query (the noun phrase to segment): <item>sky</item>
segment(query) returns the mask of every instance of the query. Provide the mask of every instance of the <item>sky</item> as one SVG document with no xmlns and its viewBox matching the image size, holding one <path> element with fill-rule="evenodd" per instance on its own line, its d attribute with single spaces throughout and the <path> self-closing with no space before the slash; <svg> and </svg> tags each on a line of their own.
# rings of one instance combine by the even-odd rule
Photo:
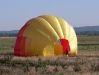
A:
<svg viewBox="0 0 99 75">
<path fill-rule="evenodd" d="M 26 22 L 32 18 L 34 18 L 41 15 L 51 15 L 60 17 L 67 21 L 70 25 L 74 27 L 91 26 L 95 26 L 99 25 L 99 0 L 0 0 L 0 31 L 3 30 L 19 30 Z"/>
</svg>

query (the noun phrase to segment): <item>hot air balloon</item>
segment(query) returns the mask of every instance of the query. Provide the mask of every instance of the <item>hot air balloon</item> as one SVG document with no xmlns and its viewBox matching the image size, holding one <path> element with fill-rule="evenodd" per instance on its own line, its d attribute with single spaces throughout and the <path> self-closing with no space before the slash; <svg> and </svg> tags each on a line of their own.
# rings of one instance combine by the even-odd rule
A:
<svg viewBox="0 0 99 75">
<path fill-rule="evenodd" d="M 55 16 L 47 15 L 42 15 L 40 16 L 39 16 L 35 18 L 31 19 L 27 22 L 26 23 L 19 31 L 14 48 L 14 54 L 20 56 L 33 56 L 37 55 L 42 56 L 51 56 L 64 55 L 66 53 L 66 49 L 67 49 L 69 54 L 75 54 L 76 56 L 77 52 L 77 38 L 74 30 L 72 26 L 69 24 L 63 19 Z"/>
</svg>

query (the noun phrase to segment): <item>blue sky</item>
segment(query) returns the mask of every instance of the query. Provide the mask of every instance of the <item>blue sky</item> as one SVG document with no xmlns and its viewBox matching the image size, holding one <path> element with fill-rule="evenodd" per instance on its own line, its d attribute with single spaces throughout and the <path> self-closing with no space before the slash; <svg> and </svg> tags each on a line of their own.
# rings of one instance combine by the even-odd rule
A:
<svg viewBox="0 0 99 75">
<path fill-rule="evenodd" d="M 99 25 L 99 0 L 0 0 L 0 31 L 3 30 L 18 30 L 30 19 L 36 17 L 40 15 L 48 14 L 56 16 L 58 16 L 64 19 L 70 24 L 74 27 L 87 26 L 94 26 Z"/>
</svg>

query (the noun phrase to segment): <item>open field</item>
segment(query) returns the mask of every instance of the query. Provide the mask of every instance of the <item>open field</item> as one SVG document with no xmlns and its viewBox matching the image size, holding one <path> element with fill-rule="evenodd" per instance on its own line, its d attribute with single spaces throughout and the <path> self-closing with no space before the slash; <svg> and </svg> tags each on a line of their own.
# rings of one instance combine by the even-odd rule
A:
<svg viewBox="0 0 99 75">
<path fill-rule="evenodd" d="M 10 52 L 8 51 L 13 52 L 13 50 L 16 39 L 15 37 L 0 37 L 0 52 Z"/>
<path fill-rule="evenodd" d="M 78 36 L 78 52 L 77 56 L 71 56 L 67 57 L 63 56 L 45 57 L 39 56 L 35 57 L 37 56 L 29 57 L 18 57 L 13 55 L 13 50 L 16 38 L 7 38 L 9 37 L 3 38 L 5 37 L 0 38 L 0 75 L 99 75 L 99 36 Z"/>
</svg>

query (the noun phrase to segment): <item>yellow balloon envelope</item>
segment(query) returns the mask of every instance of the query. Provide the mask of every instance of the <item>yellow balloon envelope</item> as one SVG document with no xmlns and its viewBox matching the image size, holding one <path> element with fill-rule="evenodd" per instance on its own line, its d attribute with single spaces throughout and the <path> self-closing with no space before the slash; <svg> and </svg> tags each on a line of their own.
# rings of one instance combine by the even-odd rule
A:
<svg viewBox="0 0 99 75">
<path fill-rule="evenodd" d="M 42 15 L 40 16 L 39 16 L 35 18 L 29 20 L 20 30 L 17 37 L 14 49 L 14 53 L 15 55 L 24 56 L 33 56 L 37 55 L 46 56 L 63 55 L 66 51 L 67 48 L 69 52 L 69 54 L 77 54 L 77 38 L 74 30 L 72 26 L 67 23 L 64 19 L 57 17 L 49 15 Z"/>
</svg>

